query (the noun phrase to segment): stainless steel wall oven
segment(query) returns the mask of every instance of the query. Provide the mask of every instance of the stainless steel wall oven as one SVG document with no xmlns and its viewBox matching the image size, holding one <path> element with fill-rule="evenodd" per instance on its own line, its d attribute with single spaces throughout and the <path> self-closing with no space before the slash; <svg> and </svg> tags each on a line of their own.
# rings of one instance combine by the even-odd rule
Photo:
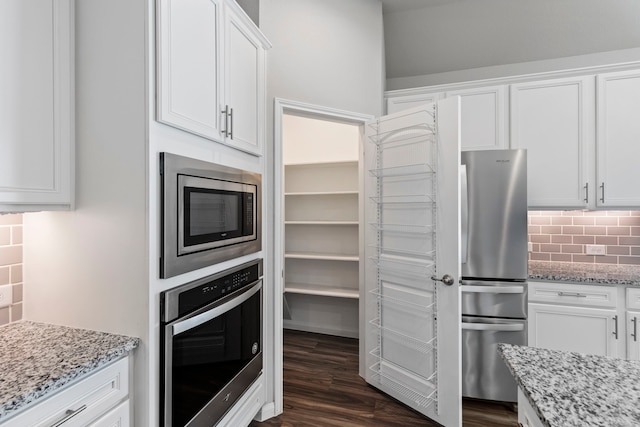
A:
<svg viewBox="0 0 640 427">
<path fill-rule="evenodd" d="M 160 277 L 166 278 L 261 250 L 261 175 L 255 173 L 168 153 L 160 153 L 161 193 L 161 226 Z"/>
<path fill-rule="evenodd" d="M 161 293 L 160 299 L 161 307 L 161 380 L 162 384 L 160 396 L 162 425 L 166 427 L 201 426 L 214 426 L 260 375 L 263 367 L 262 346 L 262 260 L 256 260 Z"/>
</svg>

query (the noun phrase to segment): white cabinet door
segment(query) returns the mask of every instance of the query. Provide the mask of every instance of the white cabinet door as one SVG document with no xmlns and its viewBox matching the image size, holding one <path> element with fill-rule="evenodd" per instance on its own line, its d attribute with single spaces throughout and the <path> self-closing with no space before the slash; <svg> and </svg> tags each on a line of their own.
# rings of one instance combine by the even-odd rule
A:
<svg viewBox="0 0 640 427">
<path fill-rule="evenodd" d="M 594 137 L 594 76 L 589 76 L 517 84 L 511 85 L 511 148 L 523 148 L 528 150 L 528 198 L 530 207 L 543 208 L 547 207 L 584 208 L 592 204 L 593 184 L 589 181 L 592 174 Z"/>
<path fill-rule="evenodd" d="M 598 96 L 597 135 L 597 178 L 598 194 L 596 202 L 598 207 L 640 207 L 640 169 L 638 162 L 640 155 L 640 71 L 634 71 L 603 74 L 597 77 Z"/>
<path fill-rule="evenodd" d="M 530 303 L 528 307 L 529 311 L 528 340 L 530 346 L 614 357 L 618 357 L 618 333 L 620 326 L 616 309 L 601 309 L 573 306 Z"/>
<path fill-rule="evenodd" d="M 432 93 L 428 94 L 423 94 L 407 95 L 387 98 L 387 114 L 390 114 L 427 104 L 433 103 L 443 98 L 444 93 Z"/>
<path fill-rule="evenodd" d="M 239 149 L 257 154 L 262 154 L 262 145 L 264 122 L 265 92 L 265 52 L 260 41 L 238 15 L 229 8 L 225 10 L 225 68 L 224 81 L 225 101 L 223 118 L 225 122 L 223 129 L 226 143 Z"/>
<path fill-rule="evenodd" d="M 160 0 L 158 4 L 158 18 L 157 33 L 158 53 L 157 82 L 158 86 L 157 117 L 159 121 L 210 139 L 218 140 L 222 137 L 220 128 L 221 118 L 220 105 L 221 101 L 220 84 L 220 76 L 221 0 Z"/>
<path fill-rule="evenodd" d="M 74 127 L 73 92 L 73 0 L 36 0 L 27 2 L 20 0 L 3 0 L 0 4 L 0 54 L 2 61 L 0 74 L 0 212 L 39 210 L 69 209 L 72 203 L 73 189 L 73 143 Z"/>
<path fill-rule="evenodd" d="M 445 92 L 445 97 L 461 96 L 461 150 L 480 150 L 503 149 L 507 147 L 506 138 L 508 121 L 506 115 L 507 93 L 507 85 Z"/>
</svg>

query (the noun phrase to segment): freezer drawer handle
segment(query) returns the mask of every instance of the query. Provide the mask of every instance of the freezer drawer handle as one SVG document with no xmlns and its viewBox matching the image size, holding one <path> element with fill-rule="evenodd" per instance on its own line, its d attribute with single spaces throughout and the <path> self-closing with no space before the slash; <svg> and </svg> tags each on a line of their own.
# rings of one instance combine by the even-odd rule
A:
<svg viewBox="0 0 640 427">
<path fill-rule="evenodd" d="M 439 281 L 443 283 L 448 286 L 450 286 L 454 284 L 454 279 L 451 275 L 447 274 L 446 274 L 440 279 L 435 276 L 433 276 L 432 275 L 431 280 L 435 281 Z"/>
<path fill-rule="evenodd" d="M 524 293 L 524 286 L 482 286 L 464 285 L 460 287 L 461 292 L 485 293 L 494 294 L 520 294 Z"/>
<path fill-rule="evenodd" d="M 561 292 L 563 291 L 557 292 L 558 297 L 559 296 L 566 296 L 581 297 L 585 297 L 586 299 L 587 295 L 586 294 L 571 292 Z"/>
<path fill-rule="evenodd" d="M 462 329 L 465 330 L 491 331 L 503 331 L 507 332 L 516 331 L 524 331 L 524 324 L 520 323 L 514 324 L 503 324 L 481 323 L 474 323 L 462 322 Z"/>
</svg>

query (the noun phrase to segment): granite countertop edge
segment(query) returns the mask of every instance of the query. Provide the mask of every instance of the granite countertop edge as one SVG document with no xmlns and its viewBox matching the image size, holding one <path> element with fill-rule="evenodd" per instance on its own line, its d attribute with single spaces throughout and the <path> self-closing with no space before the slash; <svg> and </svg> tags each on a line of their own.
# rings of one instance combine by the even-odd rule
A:
<svg viewBox="0 0 640 427">
<path fill-rule="evenodd" d="M 539 281 L 562 282 L 576 284 L 599 285 L 622 286 L 635 286 L 640 287 L 640 266 L 636 265 L 617 265 L 559 262 L 537 261 L 529 261 L 528 265 L 529 269 L 528 279 L 532 281 Z"/>
<path fill-rule="evenodd" d="M 138 346 L 140 342 L 139 338 L 96 331 L 29 321 L 20 321 L 0 326 L 0 364 L 4 366 L 13 366 L 11 372 L 0 372 L 0 422 L 32 406 L 65 386 L 85 377 L 105 366 L 124 357 Z"/>
<path fill-rule="evenodd" d="M 635 404 L 640 398 L 640 386 L 636 380 L 640 375 L 640 361 L 629 360 L 603 356 L 500 343 L 497 350 L 544 427 L 571 427 L 604 426 L 616 427 L 640 425 L 640 409 Z"/>
</svg>

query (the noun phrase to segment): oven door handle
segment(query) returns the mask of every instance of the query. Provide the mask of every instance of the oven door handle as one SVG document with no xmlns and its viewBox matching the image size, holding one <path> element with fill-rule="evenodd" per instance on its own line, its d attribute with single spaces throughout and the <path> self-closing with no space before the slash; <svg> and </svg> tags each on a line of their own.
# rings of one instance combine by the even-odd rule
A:
<svg viewBox="0 0 640 427">
<path fill-rule="evenodd" d="M 262 287 L 262 279 L 258 283 L 240 295 L 225 303 L 197 315 L 175 323 L 171 326 L 173 337 L 201 325 L 237 307 L 245 302 L 257 293 Z"/>
</svg>

